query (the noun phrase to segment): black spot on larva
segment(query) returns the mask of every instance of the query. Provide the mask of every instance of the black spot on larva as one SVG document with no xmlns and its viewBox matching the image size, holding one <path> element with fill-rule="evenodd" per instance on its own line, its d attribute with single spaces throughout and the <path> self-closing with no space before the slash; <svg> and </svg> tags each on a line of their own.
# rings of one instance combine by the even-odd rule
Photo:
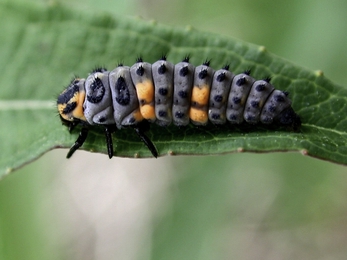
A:
<svg viewBox="0 0 347 260">
<path fill-rule="evenodd" d="M 74 85 L 70 85 L 65 92 L 61 93 L 58 97 L 57 104 L 64 104 L 69 102 L 71 98 L 75 95 L 75 93 L 79 92 L 79 88 L 78 85 L 72 84 Z"/>
<path fill-rule="evenodd" d="M 160 59 L 161 60 L 166 61 L 167 58 L 166 55 L 162 55 Z"/>
<path fill-rule="evenodd" d="M 198 75 L 199 79 L 203 79 L 206 78 L 207 74 L 208 74 L 207 69 L 202 69 L 199 73 Z"/>
<path fill-rule="evenodd" d="M 214 113 L 211 115 L 212 119 L 216 120 L 220 119 L 220 114 Z"/>
<path fill-rule="evenodd" d="M 237 119 L 237 115 L 233 114 L 232 113 L 229 117 L 230 122 L 231 121 L 235 121 Z"/>
<path fill-rule="evenodd" d="M 123 67 L 123 63 L 118 63 L 118 67 Z"/>
<path fill-rule="evenodd" d="M 221 72 L 219 75 L 218 74 L 216 78 L 217 82 L 223 82 L 225 80 L 226 76 L 224 72 Z"/>
<path fill-rule="evenodd" d="M 242 77 L 238 79 L 235 84 L 240 87 L 241 86 L 243 86 L 246 82 L 246 81 L 245 77 Z"/>
<path fill-rule="evenodd" d="M 138 57 L 136 60 L 136 63 L 140 63 L 144 61 L 143 60 L 142 57 Z"/>
<path fill-rule="evenodd" d="M 255 116 L 249 115 L 248 115 L 245 117 L 246 121 L 255 121 Z"/>
<path fill-rule="evenodd" d="M 67 114 L 71 112 L 77 107 L 77 103 L 76 102 L 72 102 L 67 104 L 66 105 L 62 112 L 63 114 Z"/>
<path fill-rule="evenodd" d="M 259 84 L 255 87 L 256 91 L 260 92 L 264 91 L 266 86 L 264 85 L 266 84 Z"/>
<path fill-rule="evenodd" d="M 221 95 L 215 95 L 214 97 L 214 101 L 219 102 L 217 103 L 222 102 L 223 98 L 223 96 Z"/>
<path fill-rule="evenodd" d="M 252 101 L 251 102 L 251 106 L 254 108 L 258 108 L 259 106 L 259 102 L 254 100 Z"/>
<path fill-rule="evenodd" d="M 106 118 L 104 117 L 100 117 L 98 121 L 100 122 L 98 123 L 102 123 L 106 121 Z"/>
<path fill-rule="evenodd" d="M 141 106 L 145 105 L 146 104 L 146 100 L 144 99 L 140 99 L 139 102 Z"/>
<path fill-rule="evenodd" d="M 158 70 L 158 74 L 162 75 L 163 74 L 165 73 L 167 69 L 166 70 L 166 66 L 163 64 L 159 66 Z"/>
<path fill-rule="evenodd" d="M 168 94 L 168 89 L 166 88 L 159 88 L 158 92 L 159 92 L 160 95 L 165 96 Z"/>
<path fill-rule="evenodd" d="M 182 111 L 177 111 L 175 114 L 175 118 L 181 119 L 182 118 L 185 116 L 185 113 L 181 112 Z"/>
<path fill-rule="evenodd" d="M 185 91 L 182 90 L 178 92 L 178 96 L 182 98 L 187 98 L 188 97 L 188 93 Z"/>
<path fill-rule="evenodd" d="M 282 93 L 286 96 L 290 95 L 288 94 L 290 93 L 286 91 L 282 91 Z"/>
<path fill-rule="evenodd" d="M 71 83 L 74 84 L 74 85 L 79 83 L 80 81 L 80 79 L 78 78 L 74 78 L 76 79 L 73 79 Z"/>
<path fill-rule="evenodd" d="M 240 104 L 241 103 L 241 99 L 239 97 L 235 96 L 232 98 L 232 99 L 235 105 L 236 104 Z"/>
<path fill-rule="evenodd" d="M 123 77 L 119 77 L 116 82 L 115 86 L 116 94 L 116 100 L 119 104 L 124 106 L 129 104 L 130 100 L 130 95 L 128 87 L 126 82 L 124 78 Z"/>
<path fill-rule="evenodd" d="M 167 112 L 162 110 L 161 109 L 158 113 L 159 117 L 166 117 L 167 116 Z"/>
<path fill-rule="evenodd" d="M 285 98 L 283 96 L 279 95 L 275 95 L 274 97 L 277 102 L 284 102 L 285 100 Z"/>
<path fill-rule="evenodd" d="M 188 72 L 188 66 L 185 66 L 181 68 L 179 72 L 179 74 L 182 78 L 183 77 L 187 76 Z"/>
<path fill-rule="evenodd" d="M 100 78 L 96 77 L 93 81 L 90 86 L 90 92 L 87 96 L 87 101 L 91 103 L 98 103 L 102 100 L 105 93 L 105 88 Z"/>
<path fill-rule="evenodd" d="M 273 105 L 269 105 L 271 106 L 268 106 L 268 110 L 272 113 L 275 112 L 276 108 L 277 107 Z"/>
<path fill-rule="evenodd" d="M 130 117 L 132 118 L 129 118 L 128 122 L 131 124 L 134 124 L 136 121 L 134 117 Z"/>
<path fill-rule="evenodd" d="M 144 74 L 144 69 L 142 65 L 141 65 L 137 68 L 136 73 L 138 76 L 143 76 Z"/>
</svg>

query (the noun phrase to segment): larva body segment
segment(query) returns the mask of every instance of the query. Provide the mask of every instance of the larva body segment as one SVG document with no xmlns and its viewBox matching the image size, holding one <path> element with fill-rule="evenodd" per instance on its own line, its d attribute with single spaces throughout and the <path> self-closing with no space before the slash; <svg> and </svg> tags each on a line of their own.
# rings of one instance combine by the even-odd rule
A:
<svg viewBox="0 0 347 260">
<path fill-rule="evenodd" d="M 173 123 L 177 126 L 184 126 L 188 125 L 190 121 L 189 117 L 189 113 L 191 97 L 193 85 L 194 77 L 194 73 L 195 67 L 187 61 L 183 61 L 175 65 L 174 72 L 174 91 L 172 111 L 173 119 Z"/>
<path fill-rule="evenodd" d="M 161 59 L 156 62 L 152 65 L 152 71 L 154 83 L 155 91 L 155 109 L 156 123 L 161 126 L 169 126 L 172 122 L 172 105 L 173 101 L 174 79 L 174 64 L 171 63 L 165 60 Z"/>
<path fill-rule="evenodd" d="M 220 69 L 215 72 L 213 77 L 210 95 L 209 100 L 209 109 L 208 113 L 210 122 L 217 125 L 226 123 L 226 111 L 228 99 L 229 91 L 230 93 L 231 82 L 234 76 L 234 74 L 229 71 L 225 69 Z"/>
</svg>

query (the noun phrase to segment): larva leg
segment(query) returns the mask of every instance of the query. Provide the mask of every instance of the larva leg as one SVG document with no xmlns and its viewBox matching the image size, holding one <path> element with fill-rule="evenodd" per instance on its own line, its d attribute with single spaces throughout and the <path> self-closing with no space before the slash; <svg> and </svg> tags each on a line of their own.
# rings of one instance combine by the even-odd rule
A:
<svg viewBox="0 0 347 260">
<path fill-rule="evenodd" d="M 106 127 L 105 130 L 105 135 L 107 147 L 108 153 L 109 158 L 111 159 L 113 156 L 113 144 L 112 137 L 111 135 L 113 131 L 110 127 Z"/>
<path fill-rule="evenodd" d="M 137 125 L 139 126 L 134 127 L 135 131 L 140 138 L 148 148 L 151 152 L 154 157 L 157 158 L 158 156 L 158 152 L 152 141 L 145 135 L 144 130 L 145 128 L 141 125 Z"/>
<path fill-rule="evenodd" d="M 86 139 L 87 138 L 89 129 L 87 128 L 82 128 L 80 133 L 79 136 L 74 144 L 70 149 L 66 157 L 66 158 L 70 158 L 76 150 L 82 146 Z"/>
</svg>

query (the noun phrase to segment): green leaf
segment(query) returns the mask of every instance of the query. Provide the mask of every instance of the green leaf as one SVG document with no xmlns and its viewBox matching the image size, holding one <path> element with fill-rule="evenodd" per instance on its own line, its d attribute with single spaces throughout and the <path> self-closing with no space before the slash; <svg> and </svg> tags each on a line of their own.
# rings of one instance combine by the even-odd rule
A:
<svg viewBox="0 0 347 260">
<path fill-rule="evenodd" d="M 188 27 L 184 29 L 169 27 L 139 19 L 117 18 L 106 14 L 92 15 L 79 10 L 70 10 L 58 5 L 35 6 L 0 3 L 0 15 L 6 23 L 0 23 L 2 35 L 0 42 L 0 67 L 2 72 L 0 102 L 1 135 L 0 177 L 37 158 L 49 150 L 56 148 L 69 148 L 78 137 L 78 128 L 71 134 L 60 122 L 55 105 L 57 95 L 64 89 L 75 74 L 85 77 L 91 69 L 99 65 L 112 69 L 120 62 L 131 66 L 140 54 L 147 62 L 154 62 L 164 53 L 172 63 L 180 61 L 185 55 L 190 54 L 193 65 L 198 65 L 207 59 L 212 59 L 211 66 L 217 69 L 228 63 L 232 71 L 238 73 L 251 68 L 254 78 L 263 78 L 270 75 L 276 88 L 289 91 L 294 110 L 301 116 L 303 124 L 301 132 L 295 133 L 280 129 L 271 129 L 260 126 L 254 127 L 236 127 L 232 126 L 197 128 L 192 126 L 182 129 L 172 126 L 165 128 L 153 125 L 148 135 L 154 142 L 161 155 L 170 154 L 197 154 L 201 155 L 240 152 L 300 151 L 308 155 L 347 165 L 346 132 L 347 122 L 345 116 L 347 112 L 346 100 L 347 90 L 331 82 L 320 72 L 313 72 L 294 65 L 289 62 L 267 52 L 265 48 L 257 46 L 227 37 L 198 31 Z M 149 157 L 152 155 L 131 129 L 124 129 L 116 132 L 113 137 L 116 156 L 133 157 Z M 90 133 L 82 149 L 97 152 L 106 153 L 106 149 L 103 131 L 96 127 Z"/>
</svg>

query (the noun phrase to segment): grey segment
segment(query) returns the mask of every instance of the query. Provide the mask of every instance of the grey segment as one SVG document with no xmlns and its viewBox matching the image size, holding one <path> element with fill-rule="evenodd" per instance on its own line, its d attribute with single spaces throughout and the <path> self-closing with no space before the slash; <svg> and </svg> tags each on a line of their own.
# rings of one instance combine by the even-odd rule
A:
<svg viewBox="0 0 347 260">
<path fill-rule="evenodd" d="M 244 110 L 246 101 L 250 91 L 255 79 L 244 73 L 242 73 L 237 75 L 233 78 L 228 99 L 226 114 L 227 120 L 234 124 L 241 124 L 244 120 Z"/>
<path fill-rule="evenodd" d="M 108 72 L 96 72 L 89 75 L 85 81 L 85 85 L 86 97 L 83 105 L 84 111 L 84 115 L 88 123 L 92 125 L 99 124 L 114 124 L 115 122 L 113 116 L 112 97 L 109 86 L 108 77 Z"/>
<path fill-rule="evenodd" d="M 134 125 L 139 122 L 133 117 L 133 112 L 139 108 L 139 104 L 135 88 L 130 75 L 130 68 L 127 66 L 119 66 L 109 73 L 109 80 L 112 96 L 112 102 L 114 110 L 114 119 L 119 129 L 123 126 Z"/>
<path fill-rule="evenodd" d="M 212 84 L 209 101 L 209 112 L 208 110 L 209 121 L 214 124 L 224 124 L 226 121 L 226 110 L 228 98 L 232 80 L 234 76 L 230 71 L 224 69 L 220 69 L 215 72 L 213 77 Z"/>
<path fill-rule="evenodd" d="M 247 123 L 253 124 L 257 124 L 260 120 L 260 114 L 263 107 L 270 94 L 271 94 L 274 89 L 274 88 L 271 84 L 264 80 L 258 80 L 253 83 L 253 84 L 250 92 L 247 99 L 244 112 L 244 118 Z"/>
<path fill-rule="evenodd" d="M 174 89 L 173 104 L 172 109 L 173 123 L 178 126 L 183 126 L 188 125 L 190 121 L 189 117 L 189 113 L 191 97 L 192 87 L 193 89 L 194 69 L 195 67 L 191 64 L 187 62 L 181 62 L 176 64 L 174 70 Z"/>
<path fill-rule="evenodd" d="M 273 123 L 273 121 L 282 111 L 291 106 L 291 100 L 288 98 L 286 93 L 282 91 L 278 90 L 274 90 L 269 97 L 266 102 L 261 112 L 260 119 L 261 122 L 265 124 L 269 124 Z"/>
<path fill-rule="evenodd" d="M 174 65 L 166 60 L 159 60 L 152 65 L 152 71 L 155 89 L 155 107 L 156 123 L 161 126 L 167 126 L 171 124 L 172 120 L 172 109 L 174 82 Z"/>
</svg>

